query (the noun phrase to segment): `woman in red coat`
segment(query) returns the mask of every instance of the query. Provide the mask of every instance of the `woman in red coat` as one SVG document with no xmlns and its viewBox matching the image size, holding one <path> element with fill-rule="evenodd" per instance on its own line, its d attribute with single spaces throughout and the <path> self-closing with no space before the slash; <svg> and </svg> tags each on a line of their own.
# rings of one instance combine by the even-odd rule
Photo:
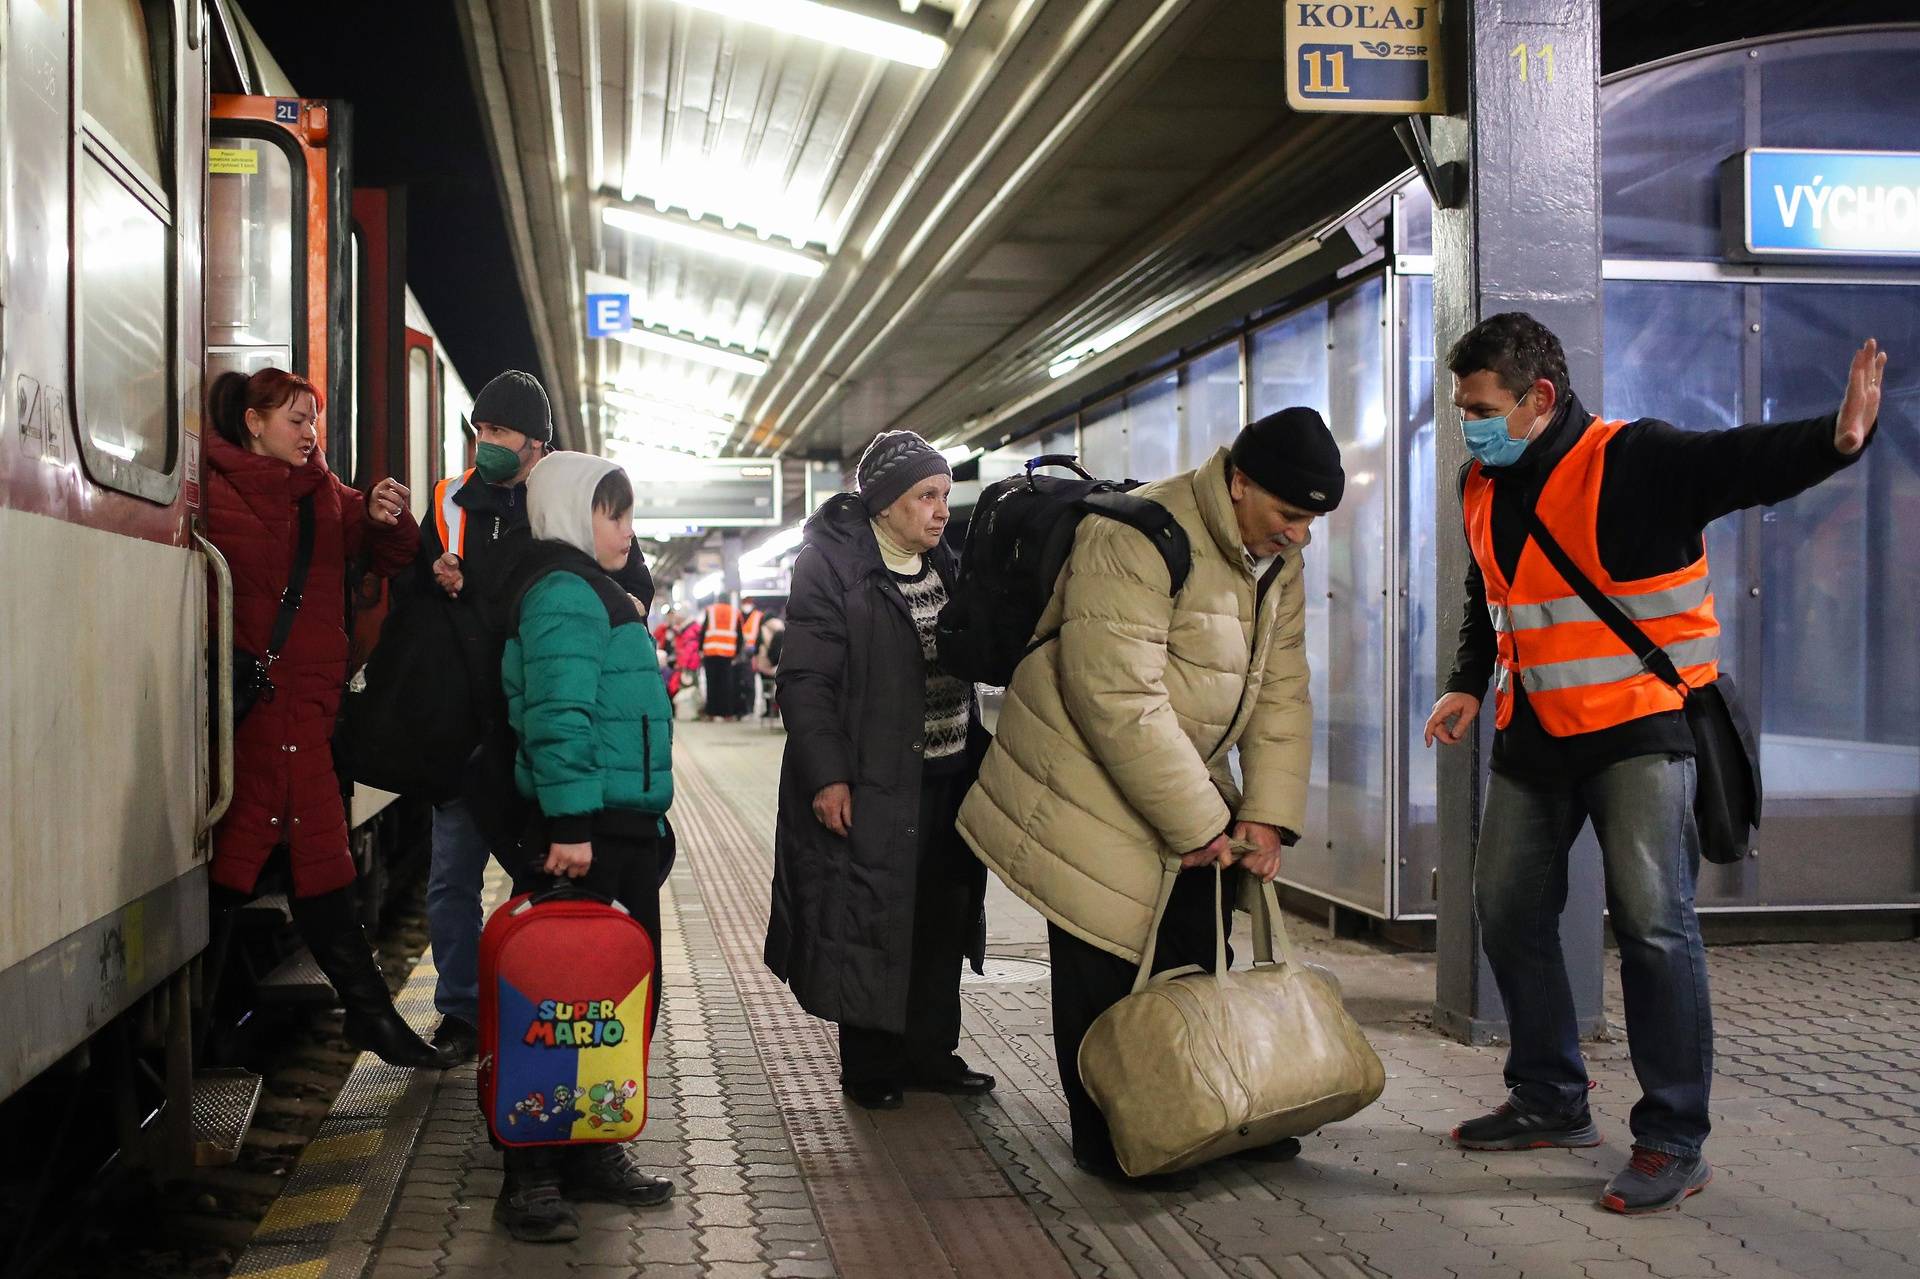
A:
<svg viewBox="0 0 1920 1279">
<path fill-rule="evenodd" d="M 209 536 L 233 570 L 236 649 L 267 661 L 270 639 L 296 555 L 301 502 L 312 500 L 314 534 L 305 589 L 286 642 L 269 666 L 270 686 L 237 724 L 234 801 L 214 833 L 213 879 L 217 905 L 230 907 L 249 899 L 270 856 L 284 855 L 293 878 L 290 902 L 294 923 L 346 1006 L 346 1039 L 398 1066 L 446 1066 L 399 1016 L 354 910 L 347 818 L 329 747 L 346 676 L 345 579 L 347 562 L 370 557 L 372 573 L 387 577 L 410 565 L 420 540 L 405 488 L 389 477 L 364 496 L 331 474 L 317 446 L 318 392 L 305 378 L 269 367 L 253 374 L 225 373 L 210 388 L 205 517 Z"/>
</svg>

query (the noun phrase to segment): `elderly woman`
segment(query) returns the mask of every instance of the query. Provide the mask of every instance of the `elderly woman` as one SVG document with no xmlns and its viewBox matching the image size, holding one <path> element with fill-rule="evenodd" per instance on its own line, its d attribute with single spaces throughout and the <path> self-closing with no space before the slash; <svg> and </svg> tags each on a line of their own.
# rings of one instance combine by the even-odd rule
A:
<svg viewBox="0 0 1920 1279">
<path fill-rule="evenodd" d="M 956 815 L 987 744 L 972 686 L 937 669 L 933 629 L 957 566 L 942 542 L 952 470 L 940 454 L 913 432 L 894 431 L 875 438 L 857 467 L 858 493 L 836 495 L 809 520 L 794 571 L 778 680 L 779 700 L 789 734 L 781 775 L 772 912 L 764 958 L 806 1010 L 840 1025 L 842 1090 L 864 1108 L 897 1108 L 907 1087 L 965 1093 L 988 1092 L 996 1081 L 971 1069 L 956 1053 L 960 1024 L 959 980 L 963 955 L 981 966 L 985 870 L 956 835 Z"/>
</svg>

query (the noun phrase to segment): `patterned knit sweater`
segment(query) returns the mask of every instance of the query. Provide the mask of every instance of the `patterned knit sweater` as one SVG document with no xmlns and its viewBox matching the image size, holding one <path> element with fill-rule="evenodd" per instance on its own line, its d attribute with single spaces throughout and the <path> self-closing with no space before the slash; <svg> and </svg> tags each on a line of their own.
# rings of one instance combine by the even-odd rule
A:
<svg viewBox="0 0 1920 1279">
<path fill-rule="evenodd" d="M 965 751 L 972 690 L 969 684 L 937 669 L 935 627 L 938 614 L 949 599 L 946 587 L 939 575 L 924 560 L 917 575 L 892 574 L 907 602 L 920 637 L 928 672 L 925 701 L 924 758 L 929 766 L 957 762 Z"/>
</svg>

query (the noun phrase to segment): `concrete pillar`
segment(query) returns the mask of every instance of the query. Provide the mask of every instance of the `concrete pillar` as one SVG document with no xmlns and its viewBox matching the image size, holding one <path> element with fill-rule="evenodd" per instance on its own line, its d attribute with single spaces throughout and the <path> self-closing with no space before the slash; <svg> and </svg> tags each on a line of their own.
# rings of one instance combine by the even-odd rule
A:
<svg viewBox="0 0 1920 1279">
<path fill-rule="evenodd" d="M 721 541 L 722 563 L 722 590 L 725 597 L 734 604 L 738 604 L 741 591 L 740 558 L 742 551 L 742 536 L 736 529 L 723 532 Z"/>
<path fill-rule="evenodd" d="M 1456 207 L 1435 210 L 1436 486 L 1440 678 L 1449 674 L 1468 558 L 1461 521 L 1457 474 L 1467 459 L 1444 359 L 1449 346 L 1483 317 L 1507 310 L 1527 310 L 1558 334 L 1565 346 L 1573 389 L 1591 410 L 1603 405 L 1599 137 L 1599 0 L 1460 0 L 1449 9 L 1458 56 L 1458 114 L 1433 121 L 1433 153 L 1439 165 L 1458 164 L 1461 181 Z M 1481 949 L 1470 889 L 1492 708 L 1488 706 L 1477 736 L 1440 753 L 1438 780 L 1440 855 L 1436 1024 L 1458 1039 L 1475 1043 L 1505 1038 L 1506 1016 Z M 1602 879 L 1590 845 L 1574 857 L 1562 938 L 1583 1035 L 1602 1031 Z"/>
</svg>

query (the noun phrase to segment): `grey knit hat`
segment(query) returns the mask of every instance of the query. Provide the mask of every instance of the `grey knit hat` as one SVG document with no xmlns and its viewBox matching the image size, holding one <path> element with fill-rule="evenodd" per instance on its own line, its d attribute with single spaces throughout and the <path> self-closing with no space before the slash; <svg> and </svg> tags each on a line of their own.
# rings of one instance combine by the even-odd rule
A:
<svg viewBox="0 0 1920 1279">
<path fill-rule="evenodd" d="M 921 480 L 939 474 L 951 475 L 951 466 L 943 455 L 916 433 L 906 430 L 881 433 L 866 448 L 857 467 L 856 484 L 862 502 L 870 516 L 877 516 Z"/>
<path fill-rule="evenodd" d="M 508 369 L 489 381 L 477 395 L 469 416 L 471 421 L 505 428 L 520 432 L 534 442 L 551 443 L 553 434 L 549 400 L 539 381 L 529 373 Z"/>
</svg>

